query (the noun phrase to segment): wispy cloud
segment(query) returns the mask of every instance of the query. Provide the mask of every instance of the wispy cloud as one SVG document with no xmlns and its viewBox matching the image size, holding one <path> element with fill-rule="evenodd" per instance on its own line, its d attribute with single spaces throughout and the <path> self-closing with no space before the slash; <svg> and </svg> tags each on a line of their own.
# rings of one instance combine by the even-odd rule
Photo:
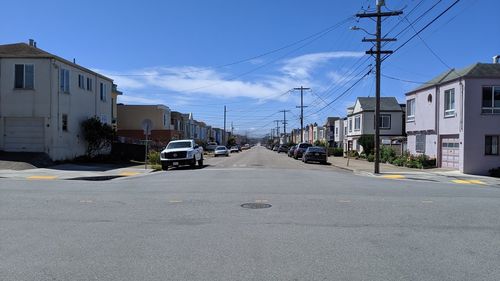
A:
<svg viewBox="0 0 500 281">
<path fill-rule="evenodd" d="M 340 51 L 335 52 L 328 52 L 316 53 L 308 54 L 286 60 L 281 70 L 288 75 L 295 78 L 302 79 L 306 79 L 310 78 L 311 71 L 332 59 L 345 58 L 357 58 L 363 56 L 364 52 Z"/>
<path fill-rule="evenodd" d="M 328 61 L 339 58 L 354 58 L 365 55 L 361 52 L 339 51 L 307 54 L 282 61 L 282 66 L 275 70 L 275 74 L 269 74 L 261 76 L 257 79 L 245 80 L 241 78 L 235 78 L 234 74 L 227 73 L 204 67 L 192 66 L 168 67 L 153 67 L 136 70 L 131 70 L 123 75 L 115 75 L 115 71 L 96 70 L 112 78 L 126 94 L 119 99 L 124 102 L 135 103 L 148 103 L 148 101 L 167 102 L 166 95 L 151 95 L 146 93 L 175 93 L 175 101 L 181 104 L 187 104 L 192 100 L 188 99 L 183 100 L 179 97 L 189 97 L 238 98 L 249 98 L 257 101 L 268 100 L 286 100 L 290 97 L 282 95 L 300 80 L 308 82 L 310 86 L 314 86 L 314 81 L 309 81 L 311 74 Z M 334 72 L 330 72 L 330 77 L 341 81 L 342 75 L 338 73 L 332 76 Z M 143 90 L 143 94 L 135 94 Z M 167 101 L 172 103 L 172 97 Z"/>
</svg>

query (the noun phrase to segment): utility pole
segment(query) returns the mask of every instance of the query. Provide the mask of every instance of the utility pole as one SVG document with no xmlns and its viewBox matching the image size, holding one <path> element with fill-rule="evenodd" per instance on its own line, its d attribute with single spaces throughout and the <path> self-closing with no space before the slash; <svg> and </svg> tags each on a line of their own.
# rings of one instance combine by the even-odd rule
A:
<svg viewBox="0 0 500 281">
<path fill-rule="evenodd" d="M 362 18 L 371 18 L 376 17 L 376 38 L 372 38 L 368 39 L 364 38 L 362 42 L 375 42 L 376 50 L 371 49 L 364 53 L 371 55 L 376 54 L 376 95 L 375 118 L 375 136 L 374 143 L 375 147 L 374 172 L 376 174 L 380 173 L 380 88 L 381 72 L 380 74 L 381 66 L 381 54 L 392 54 L 392 51 L 386 50 L 381 50 L 381 42 L 397 41 L 395 38 L 381 38 L 381 29 L 382 17 L 398 16 L 404 12 L 400 11 L 382 12 L 380 7 L 385 6 L 385 0 L 377 0 L 376 4 L 377 8 L 377 13 L 366 13 L 356 14 L 357 17 Z M 352 28 L 356 30 L 361 28 Z"/>
<path fill-rule="evenodd" d="M 274 120 L 275 123 L 276 121 L 276 134 L 279 139 L 279 134 L 280 136 L 279 131 L 279 127 L 280 129 L 279 124 L 279 122 L 283 121 L 281 120 Z"/>
<path fill-rule="evenodd" d="M 226 106 L 224 106 L 224 127 L 222 141 L 223 145 L 226 145 Z"/>
<path fill-rule="evenodd" d="M 279 112 L 283 112 L 284 116 L 283 123 L 282 123 L 284 126 L 284 142 L 287 143 L 287 138 L 286 127 L 287 123 L 286 118 L 286 112 L 290 112 L 290 110 L 282 110 Z"/>
<path fill-rule="evenodd" d="M 294 88 L 294 90 L 300 90 L 301 94 L 301 106 L 300 104 L 301 113 L 300 117 L 301 123 L 301 142 L 303 142 L 303 108 L 308 107 L 303 105 L 303 92 L 304 90 L 308 90 L 311 88 L 305 88 L 302 86 L 299 88 Z M 298 108 L 299 108 L 299 106 L 295 106 Z"/>
</svg>

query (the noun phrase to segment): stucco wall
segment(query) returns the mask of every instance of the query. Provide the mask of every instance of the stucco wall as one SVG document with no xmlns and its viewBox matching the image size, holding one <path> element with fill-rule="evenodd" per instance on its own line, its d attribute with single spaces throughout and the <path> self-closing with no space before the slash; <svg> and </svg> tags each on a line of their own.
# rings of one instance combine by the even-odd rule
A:
<svg viewBox="0 0 500 281">
<path fill-rule="evenodd" d="M 475 79 L 473 80 L 467 80 L 465 84 L 464 106 L 464 138 L 463 142 L 464 152 L 464 160 L 463 172 L 474 174 L 487 174 L 488 170 L 492 168 L 500 167 L 500 155 L 485 155 L 485 135 L 500 135 L 500 115 L 490 115 L 481 113 L 482 99 L 482 86 L 500 86 L 500 79 Z"/>
<path fill-rule="evenodd" d="M 119 119 L 118 130 L 142 130 L 142 122 L 146 119 L 150 119 L 153 124 L 153 130 L 170 130 L 170 122 L 171 118 L 170 114 L 170 110 L 156 105 L 117 105 L 117 118 Z M 168 115 L 167 116 L 167 123 L 164 127 L 164 114 Z"/>
</svg>

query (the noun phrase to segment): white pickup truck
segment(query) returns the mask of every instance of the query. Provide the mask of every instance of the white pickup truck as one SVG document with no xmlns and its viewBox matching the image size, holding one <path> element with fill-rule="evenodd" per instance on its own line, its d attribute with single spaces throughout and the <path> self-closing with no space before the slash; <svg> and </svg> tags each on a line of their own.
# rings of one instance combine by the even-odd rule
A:
<svg viewBox="0 0 500 281">
<path fill-rule="evenodd" d="M 160 153 L 160 158 L 163 171 L 164 170 L 168 170 L 169 167 L 175 167 L 183 165 L 189 165 L 194 169 L 198 163 L 198 168 L 203 168 L 203 148 L 197 145 L 194 140 L 186 139 L 188 140 L 178 140 L 169 142 L 165 149 Z"/>
</svg>

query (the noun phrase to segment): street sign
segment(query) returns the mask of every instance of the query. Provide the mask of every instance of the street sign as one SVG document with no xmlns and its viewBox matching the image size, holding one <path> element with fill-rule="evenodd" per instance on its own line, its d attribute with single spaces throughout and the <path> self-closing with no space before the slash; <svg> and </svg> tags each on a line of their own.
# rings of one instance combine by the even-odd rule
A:
<svg viewBox="0 0 500 281">
<path fill-rule="evenodd" d="M 151 134 L 151 131 L 153 126 L 153 122 L 150 119 L 146 119 L 142 121 L 142 128 L 144 132 L 145 135 L 147 136 Z"/>
</svg>

